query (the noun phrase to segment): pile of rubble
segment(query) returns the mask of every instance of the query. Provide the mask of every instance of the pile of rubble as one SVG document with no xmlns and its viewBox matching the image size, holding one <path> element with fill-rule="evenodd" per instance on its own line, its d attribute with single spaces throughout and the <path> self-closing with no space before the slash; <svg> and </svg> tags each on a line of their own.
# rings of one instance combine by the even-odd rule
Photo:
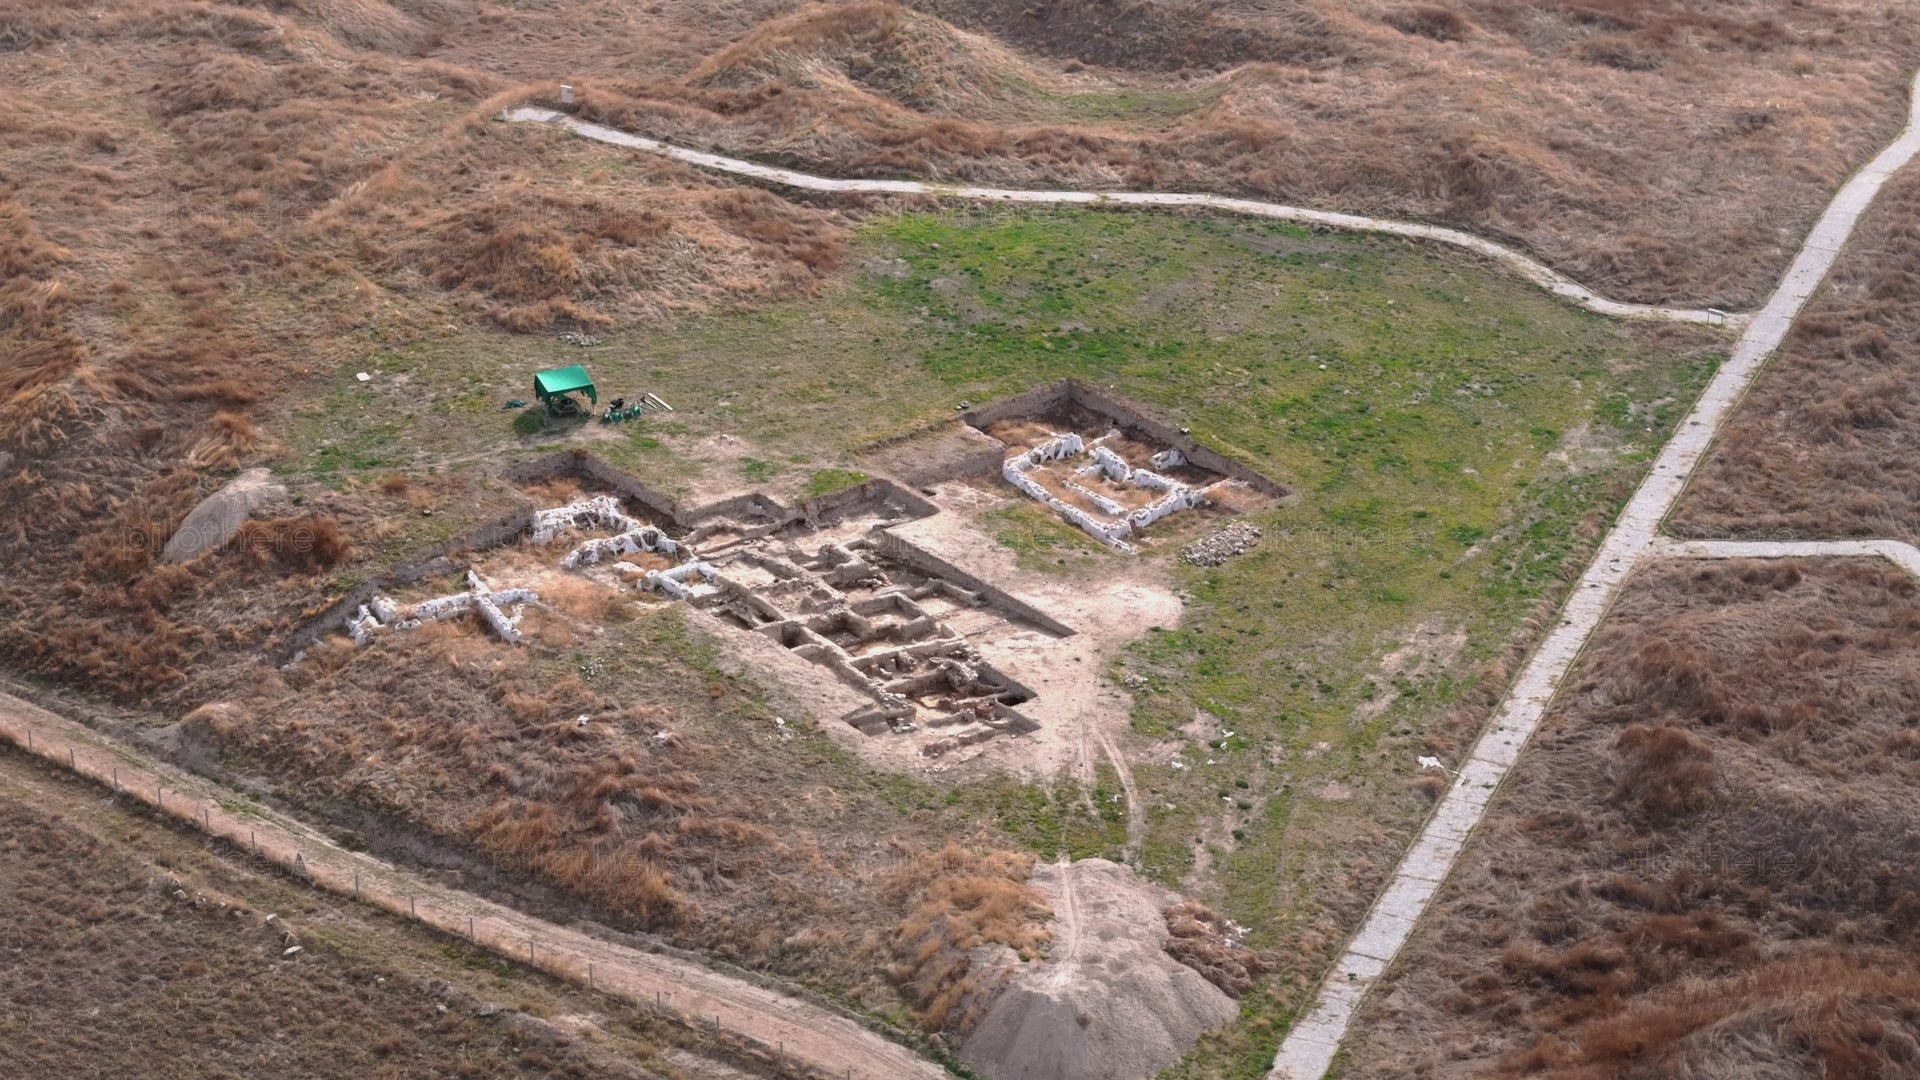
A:
<svg viewBox="0 0 1920 1080">
<path fill-rule="evenodd" d="M 1248 522 L 1238 522 L 1221 531 L 1193 542 L 1184 548 L 1181 555 L 1183 561 L 1198 566 L 1213 567 L 1221 565 L 1229 559 L 1250 550 L 1255 546 L 1261 535 L 1259 528 Z"/>
<path fill-rule="evenodd" d="M 466 573 L 469 590 L 419 602 L 403 608 L 389 596 L 377 595 L 367 604 L 361 605 L 344 629 L 356 645 L 366 646 L 376 632 L 411 630 L 423 623 L 459 617 L 476 610 L 501 639 L 510 644 L 518 643 L 521 637 L 518 627 L 526 605 L 538 603 L 538 595 L 531 590 L 522 588 L 498 590 L 470 569 Z"/>
</svg>

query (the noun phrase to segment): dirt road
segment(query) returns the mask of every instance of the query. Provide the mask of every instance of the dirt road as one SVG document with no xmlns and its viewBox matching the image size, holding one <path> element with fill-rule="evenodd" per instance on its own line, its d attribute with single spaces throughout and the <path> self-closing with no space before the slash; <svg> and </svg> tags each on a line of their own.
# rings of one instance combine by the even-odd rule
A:
<svg viewBox="0 0 1920 1080">
<path fill-rule="evenodd" d="M 944 1069 L 848 1017 L 817 1004 L 677 958 L 624 947 L 428 881 L 369 856 L 342 850 L 311 826 L 253 803 L 238 793 L 150 759 L 79 724 L 8 695 L 0 694 L 0 738 L 179 818 L 310 879 L 315 885 L 416 920 L 543 971 L 626 1000 L 673 1010 L 690 1023 L 713 1024 L 785 1056 L 795 1070 L 854 1080 L 930 1080 L 948 1075 Z"/>
</svg>

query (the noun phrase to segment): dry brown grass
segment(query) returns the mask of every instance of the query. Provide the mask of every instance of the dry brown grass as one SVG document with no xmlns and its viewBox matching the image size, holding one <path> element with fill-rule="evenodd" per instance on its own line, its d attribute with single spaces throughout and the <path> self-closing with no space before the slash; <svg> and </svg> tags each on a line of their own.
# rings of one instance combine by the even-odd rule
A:
<svg viewBox="0 0 1920 1080">
<path fill-rule="evenodd" d="M 443 73 L 401 70 L 393 61 L 353 52 L 325 31 L 267 12 L 199 3 L 109 5 L 98 10 L 0 3 L 4 35 L 45 45 L 0 57 L 9 72 L 0 95 L 0 206 L 7 217 L 3 333 L 6 462 L 0 561 L 10 567 L 52 552 L 73 552 L 78 572 L 62 581 L 18 573 L 0 574 L 0 645 L 15 664 L 133 697 L 180 691 L 216 644 L 251 650 L 302 597 L 286 588 L 276 602 L 249 585 L 225 596 L 211 584 L 234 568 L 217 565 L 185 576 L 153 565 L 160 541 L 205 489 L 206 477 L 272 452 L 254 411 L 296 373 L 283 351 L 323 344 L 336 329 L 313 317 L 291 332 L 270 310 L 289 290 L 314 285 L 324 297 L 329 264 L 296 261 L 298 223 L 315 204 L 380 164 L 369 152 L 390 128 L 383 113 L 446 81 Z"/>
<path fill-rule="evenodd" d="M 306 515 L 301 517 L 245 522 L 228 543 L 229 547 L 257 565 L 276 564 L 293 572 L 312 573 L 331 568 L 346 559 L 353 546 L 337 522 L 328 517 Z"/>
<path fill-rule="evenodd" d="M 808 8 L 762 22 L 763 8 L 718 0 L 651 11 L 324 0 L 246 7 L 182 0 L 83 9 L 0 0 L 0 170 L 7 241 L 0 311 L 2 561 L 67 549 L 138 504 L 149 522 L 177 521 L 217 474 L 276 452 L 262 419 L 285 393 L 365 339 L 403 340 L 478 313 L 516 330 L 648 319 L 808 293 L 830 279 L 845 256 L 846 218 L 689 170 L 490 123 L 499 106 L 550 93 L 557 72 L 577 73 L 584 112 L 639 129 L 843 172 L 1071 183 L 1197 186 L 1453 219 L 1522 240 L 1594 284 L 1644 296 L 1744 302 L 1840 173 L 1892 125 L 1901 67 L 1917 55 L 1907 21 L 1883 22 L 1849 0 L 1802 8 L 1751 0 L 1702 14 L 1668 3 L 1391 5 L 1317 0 L 1280 14 L 1174 5 L 1025 8 L 968 0 L 908 9 L 875 2 Z M 153 568 L 134 545 L 111 560 L 111 592 L 0 588 L 10 659 L 35 666 L 63 652 L 138 655 L 95 646 L 157 615 L 125 609 Z M 1191 91 L 1174 111 L 1076 124 L 1070 101 Z M 1589 62 L 1616 37 L 1661 60 L 1655 70 L 1627 72 Z M 279 614 L 215 640 L 255 646 Z M 1219 79 L 1171 79 L 1164 71 L 1237 68 Z M 314 602 L 288 584 L 280 610 Z M 107 682 L 157 685 L 133 670 Z M 39 647 L 71 633 L 72 650 Z"/>
<path fill-rule="evenodd" d="M 941 849 L 911 853 L 885 887 L 894 903 L 910 911 L 900 924 L 894 976 L 920 1004 L 920 1019 L 928 1030 L 969 1031 L 994 987 L 981 986 L 973 977 L 973 952 L 986 945 L 1005 946 L 1027 960 L 1036 959 L 1052 936 L 1046 926 L 1052 913 L 1026 882 L 1034 861 L 1030 854 L 1007 852 L 974 853 L 950 841 Z"/>
<path fill-rule="evenodd" d="M 86 360 L 86 346 L 66 325 L 72 294 L 60 277 L 61 266 L 71 258 L 71 253 L 46 240 L 19 202 L 0 198 L 0 296 L 0 354 L 6 357 L 5 369 L 0 369 L 0 400 L 10 412 L 26 397 L 77 374 Z M 4 425 L 9 439 L 21 445 L 39 441 L 17 421 Z"/>
<path fill-rule="evenodd" d="M 1420 4 L 1390 10 L 1383 17 L 1384 23 L 1403 33 L 1430 38 L 1437 41 L 1454 42 L 1467 37 L 1472 29 L 1471 24 L 1455 9 L 1440 5 Z"/>
<path fill-rule="evenodd" d="M 464 208 L 444 215 L 428 211 L 405 229 L 393 230 L 393 202 L 381 198 L 378 224 L 369 222 L 367 251 L 382 250 L 377 266 L 397 275 L 423 273 L 435 286 L 475 296 L 502 327 L 523 332 L 557 325 L 607 325 L 619 318 L 650 318 L 752 298 L 792 296 L 818 288 L 839 263 L 845 248 L 845 231 L 828 216 L 794 207 L 760 191 L 714 189 L 658 193 L 651 206 L 512 183 Z"/>
<path fill-rule="evenodd" d="M 1241 997 L 1252 989 L 1257 979 L 1276 968 L 1272 958 L 1234 944 L 1233 929 L 1225 918 L 1205 905 L 1194 901 L 1183 901 L 1166 907 L 1163 913 L 1168 932 L 1166 951 L 1176 959 L 1197 971 L 1210 982 L 1233 997 Z"/>
<path fill-rule="evenodd" d="M 1221 100 L 1165 137 L 1141 147 L 1128 182 L 1236 187 L 1272 197 L 1448 220 L 1520 242 L 1586 283 L 1645 300 L 1689 298 L 1738 308 L 1757 302 L 1832 189 L 1904 120 L 1906 84 L 1920 58 L 1920 36 L 1882 5 L 1842 1 L 1808 5 L 1749 0 L 1704 9 L 1676 0 L 1484 0 L 1409 6 L 1387 0 L 1315 0 L 1268 11 L 1209 5 L 1026 5 L 1007 0 L 921 0 L 925 9 L 1060 56 L 1131 68 L 1238 69 Z"/>
<path fill-rule="evenodd" d="M 1920 542 L 1920 390 L 1911 378 L 1913 358 L 1920 349 L 1920 176 L 1909 170 L 1889 183 L 1822 292 L 1814 300 L 1722 434 L 1675 515 L 1674 528 L 1685 535 L 1772 538 L 1878 537 Z"/>
<path fill-rule="evenodd" d="M 1635 579 L 1588 654 L 1560 709 L 1543 727 L 1391 978 L 1360 1016 L 1353 1075 L 1740 1076 L 1907 1076 L 1920 1069 L 1920 939 L 1913 934 L 1920 905 L 1920 823 L 1908 794 L 1917 776 L 1910 721 L 1920 704 L 1920 587 L 1892 566 L 1858 562 L 1659 564 Z"/>
<path fill-rule="evenodd" d="M 1456 222 L 1534 250 L 1582 281 L 1634 299 L 1744 307 L 1757 303 L 1834 187 L 1901 124 L 1920 34 L 1877 4 L 1848 0 L 1813 5 L 1747 0 L 1703 12 L 1674 0 L 1589 3 L 1500 0 L 1409 7 L 1364 0 L 1321 0 L 1258 13 L 1203 5 L 1018 4 L 1005 0 L 922 0 L 916 12 L 877 2 L 811 8 L 758 28 L 675 76 L 637 79 L 624 66 L 575 67 L 599 92 L 582 110 L 647 132 L 844 175 L 912 175 L 1032 184 L 1199 188 Z M 1075 124 L 1065 98 L 1088 101 L 1186 94 L 1184 118 L 1151 108 Z M 1008 53 L 1003 41 L 1067 63 Z M 962 34 L 922 11 L 986 35 Z"/>
<path fill-rule="evenodd" d="M 913 5 L 965 26 L 987 29 L 1012 43 L 1041 54 L 1122 69 L 1175 72 L 1185 69 L 1213 69 L 1245 62 L 1306 63 L 1329 57 L 1337 42 L 1336 5 L 1308 2 L 1246 15 L 1212 0 L 1176 0 L 1164 3 L 1113 4 L 1094 0 L 1062 0 L 1039 7 L 1014 0 L 924 0 Z"/>
<path fill-rule="evenodd" d="M 1316 0 L 1275 13 L 1164 5 L 1057 5 L 1028 19 L 1024 5 L 963 0 L 926 5 L 987 37 L 879 3 L 797 12 L 759 29 L 766 7 L 729 0 L 647 7 L 316 0 L 246 6 L 179 0 L 72 5 L 0 0 L 0 537 L 0 654 L 10 666 L 179 713 L 210 699 L 246 696 L 262 724 L 225 736 L 233 751 L 317 803 L 371 810 L 551 883 L 580 905 L 891 1007 L 880 972 L 923 899 L 939 916 L 909 926 L 917 961 L 902 975 L 915 1005 L 951 1010 L 953 940 L 1020 938 L 1018 875 L 969 873 L 889 902 L 874 891 L 887 866 L 854 839 L 889 834 L 935 849 L 931 827 L 866 792 L 783 806 L 796 783 L 765 760 L 680 732 L 656 747 L 661 718 L 567 680 L 559 655 L 425 636 L 403 648 L 314 654 L 314 680 L 290 695 L 252 659 L 329 599 L 314 569 L 365 572 L 414 511 L 483 496 L 444 477 L 428 492 L 319 492 L 304 510 L 336 522 L 351 547 L 290 564 L 244 543 L 182 568 L 155 564 L 158 543 L 226 470 L 271 456 L 276 411 L 318 372 L 477 315 L 516 329 L 648 319 L 808 293 L 830 279 L 845 254 L 847 217 L 658 161 L 490 122 L 496 110 L 575 78 L 585 111 L 625 126 L 842 173 L 929 175 L 1043 183 L 1193 186 L 1445 219 L 1516 238 L 1594 285 L 1645 298 L 1748 301 L 1841 174 L 1893 126 L 1902 67 L 1915 59 L 1911 26 L 1849 0 L 1802 7 L 1752 0 L 1697 16 L 1676 3 L 1471 2 L 1424 9 Z M 1623 758 L 1610 798 L 1690 821 L 1698 777 L 1668 769 L 1654 734 L 1644 764 Z M 1135 92 L 1179 99 L 1155 118 L 1067 122 Z M 678 685 L 688 709 L 749 708 Z M 287 520 L 249 529 L 271 551 Z M 1235 74 L 1183 79 L 1178 66 Z M 579 729 L 578 712 L 617 717 Z"/>
<path fill-rule="evenodd" d="M 0 1072 L 13 1076 L 85 1074 L 135 1078 L 206 1074 L 280 1076 L 640 1076 L 653 1074 L 558 1029 L 503 1010 L 489 1019 L 475 1015 L 479 1000 L 417 968 L 420 955 L 437 956 L 442 945 L 423 941 L 387 952 L 356 937 L 360 927 L 284 889 L 243 882 L 250 892 L 274 892 L 276 919 L 203 889 L 190 875 L 175 876 L 123 843 L 124 823 L 112 840 L 9 798 L 0 800 L 0 897 L 9 912 L 0 936 L 0 1000 L 16 1029 L 0 1045 Z M 303 951 L 283 958 L 290 926 Z"/>
<path fill-rule="evenodd" d="M 650 200 L 629 201 L 610 177 L 581 187 L 528 185 L 525 167 L 539 140 L 488 140 L 503 78 L 417 54 L 447 28 L 486 19 L 471 5 L 312 0 L 260 9 L 193 2 L 117 4 L 86 10 L 0 1 L 0 69 L 0 390 L 0 565 L 75 550 L 88 573 L 51 586 L 46 575 L 0 574 L 0 650 L 17 666 L 141 699 L 191 698 L 195 678 L 219 682 L 218 661 L 256 650 L 318 599 L 311 575 L 251 575 L 239 596 L 212 585 L 242 568 L 215 565 L 182 579 L 152 561 L 168 531 L 224 472 L 277 452 L 260 419 L 310 372 L 336 364 L 357 329 L 406 334 L 479 310 L 520 329 L 660 314 L 815 288 L 841 257 L 842 231 L 834 218 L 677 171 L 661 175 Z M 384 538 L 392 522 L 365 523 L 365 507 L 331 506 L 331 517 Z M 317 549 L 311 570 L 351 556 Z M 241 546 L 214 563 L 247 558 Z"/>
<path fill-rule="evenodd" d="M 964 116 L 972 120 L 1021 118 L 1023 96 L 1034 88 L 1067 89 L 1059 79 L 991 38 L 962 32 L 948 23 L 884 0 L 857 0 L 851 3 L 812 5 L 766 23 L 701 62 L 684 79 L 693 88 L 784 94 L 800 89 L 836 99 L 843 114 L 900 115 L 900 107 L 933 115 Z"/>
<path fill-rule="evenodd" d="M 432 844 L 494 868 L 502 881 L 531 883 L 529 897 L 624 928 L 646 930 L 741 963 L 808 980 L 875 1008 L 908 1004 L 937 1026 L 967 997 L 968 950 L 995 943 L 1031 952 L 1045 942 L 1044 911 L 1024 882 L 1031 857 L 994 851 L 989 843 L 943 848 L 945 829 L 930 820 L 907 819 L 863 790 L 834 790 L 815 754 L 779 737 L 770 717 L 725 682 L 660 652 L 600 651 L 590 668 L 626 667 L 618 697 L 575 674 L 586 641 L 505 647 L 472 626 L 436 624 L 359 649 L 338 644 L 314 649 L 292 674 L 258 676 L 237 696 L 241 709 L 201 710 L 188 719 L 189 738 L 222 754 L 225 765 L 276 778 L 284 795 L 324 812 L 376 816 L 379 824 L 355 826 L 408 852 Z"/>
</svg>

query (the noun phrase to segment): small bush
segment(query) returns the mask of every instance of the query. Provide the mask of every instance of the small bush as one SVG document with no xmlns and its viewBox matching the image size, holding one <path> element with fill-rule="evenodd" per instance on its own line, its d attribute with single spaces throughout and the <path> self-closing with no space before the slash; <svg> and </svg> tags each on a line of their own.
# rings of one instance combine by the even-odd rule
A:
<svg viewBox="0 0 1920 1080">
<path fill-rule="evenodd" d="M 1664 820 L 1703 809 L 1711 802 L 1718 771 L 1711 747 L 1686 731 L 1675 727 L 1651 727 L 1635 724 L 1622 731 L 1615 742 L 1615 799 L 1631 805 L 1647 817 Z"/>
<path fill-rule="evenodd" d="M 1439 41 L 1453 42 L 1461 40 L 1469 33 L 1470 26 L 1464 17 L 1451 8 L 1434 5 L 1417 5 L 1396 10 L 1387 14 L 1384 21 L 1393 28 L 1405 34 L 1424 37 Z"/>
<path fill-rule="evenodd" d="M 228 549 L 237 552 L 256 565 L 275 564 L 289 571 L 311 573 L 331 568 L 345 559 L 351 550 L 351 544 L 337 522 L 331 518 L 309 515 L 304 517 L 245 522 L 228 543 Z"/>
<path fill-rule="evenodd" d="M 1227 920 L 1206 906 L 1195 901 L 1184 901 L 1164 908 L 1163 915 L 1169 933 L 1164 950 L 1175 959 L 1196 971 L 1224 992 L 1237 998 L 1249 993 L 1258 977 L 1275 968 L 1271 960 L 1253 951 L 1234 944 Z"/>
</svg>

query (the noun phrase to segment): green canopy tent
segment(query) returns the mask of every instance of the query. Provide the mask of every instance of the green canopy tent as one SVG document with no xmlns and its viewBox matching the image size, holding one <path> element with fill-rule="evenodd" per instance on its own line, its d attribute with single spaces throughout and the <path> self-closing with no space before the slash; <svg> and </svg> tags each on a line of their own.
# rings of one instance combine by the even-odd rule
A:
<svg viewBox="0 0 1920 1080">
<path fill-rule="evenodd" d="M 590 402 L 597 405 L 597 393 L 591 378 L 582 366 L 575 365 L 536 373 L 534 381 L 535 398 L 545 404 L 549 414 L 557 416 L 578 414 L 581 410 L 571 394 L 584 393 Z"/>
</svg>

